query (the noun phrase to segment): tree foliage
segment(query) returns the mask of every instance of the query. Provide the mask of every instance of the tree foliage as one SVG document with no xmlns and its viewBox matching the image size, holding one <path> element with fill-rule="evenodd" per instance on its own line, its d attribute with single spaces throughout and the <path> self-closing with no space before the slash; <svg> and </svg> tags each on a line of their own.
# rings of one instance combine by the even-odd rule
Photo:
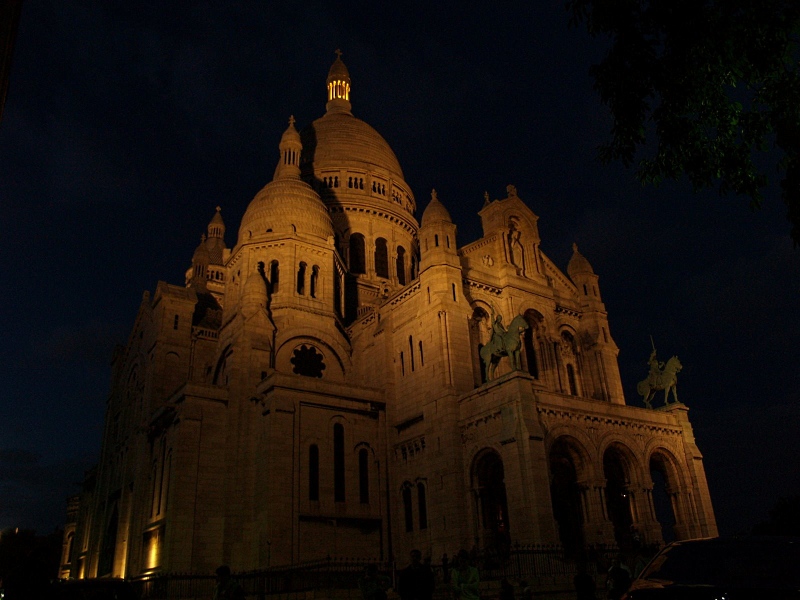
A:
<svg viewBox="0 0 800 600">
<path fill-rule="evenodd" d="M 635 164 L 637 177 L 644 183 L 658 183 L 667 177 L 675 179 L 685 174 L 696 190 L 717 185 L 721 194 L 733 193 L 749 196 L 752 206 L 759 206 L 770 175 L 781 176 L 782 198 L 787 205 L 793 242 L 800 243 L 800 0 L 566 0 L 574 24 L 585 23 L 591 36 L 609 37 L 611 45 L 604 59 L 590 69 L 596 91 L 612 113 L 613 123 L 610 141 L 599 148 L 602 162 L 618 160 L 628 166 Z"/>
</svg>

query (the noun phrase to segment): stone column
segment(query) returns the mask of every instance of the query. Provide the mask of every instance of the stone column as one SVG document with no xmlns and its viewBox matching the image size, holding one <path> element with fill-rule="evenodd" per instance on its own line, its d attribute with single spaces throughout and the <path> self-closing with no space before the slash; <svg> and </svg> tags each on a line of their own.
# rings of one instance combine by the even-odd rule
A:
<svg viewBox="0 0 800 600">
<path fill-rule="evenodd" d="M 584 526 L 584 540 L 587 545 L 608 543 L 614 536 L 613 525 L 608 516 L 606 507 L 605 490 L 606 483 L 605 479 L 579 481 L 584 508 L 585 519 Z"/>
</svg>

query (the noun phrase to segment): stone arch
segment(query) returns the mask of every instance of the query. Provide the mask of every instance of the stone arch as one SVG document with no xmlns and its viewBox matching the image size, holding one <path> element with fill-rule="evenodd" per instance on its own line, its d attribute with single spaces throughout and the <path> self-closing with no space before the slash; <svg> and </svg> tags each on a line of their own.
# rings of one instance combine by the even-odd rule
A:
<svg viewBox="0 0 800 600">
<path fill-rule="evenodd" d="M 529 374 L 538 379 L 543 378 L 544 368 L 544 358 L 546 354 L 546 345 L 544 341 L 545 319 L 541 312 L 530 307 L 522 313 L 529 326 L 523 333 L 522 363 L 523 367 Z"/>
<path fill-rule="evenodd" d="M 639 466 L 634 454 L 627 445 L 619 440 L 614 440 L 605 445 L 601 455 L 602 459 L 603 473 L 606 481 L 605 490 L 606 513 L 612 525 L 616 542 L 620 548 L 629 548 L 633 546 L 633 526 L 635 522 L 639 522 L 639 508 L 635 494 L 637 489 Z"/>
<path fill-rule="evenodd" d="M 406 285 L 407 282 L 406 277 L 406 262 L 405 258 L 406 252 L 403 246 L 398 246 L 396 252 L 396 258 L 395 263 L 397 280 L 399 285 Z"/>
<path fill-rule="evenodd" d="M 362 441 L 355 444 L 353 451 L 354 458 L 357 462 L 358 496 L 360 504 L 369 504 L 373 495 L 372 489 L 374 481 L 377 481 L 378 474 L 374 468 L 375 454 L 374 450 L 369 443 Z"/>
<path fill-rule="evenodd" d="M 471 303 L 473 310 L 469 320 L 469 332 L 471 357 L 473 372 L 473 381 L 475 388 L 487 382 L 484 366 L 480 357 L 480 349 L 491 339 L 490 326 L 490 319 L 491 307 L 482 302 L 476 302 Z"/>
<path fill-rule="evenodd" d="M 342 381 L 349 367 L 349 363 L 343 361 L 342 356 L 347 356 L 346 352 L 335 340 L 316 329 L 306 328 L 297 328 L 292 330 L 292 337 L 282 340 L 277 343 L 275 366 L 276 370 L 285 373 L 293 373 L 296 365 L 291 362 L 296 350 L 303 345 L 314 347 L 318 353 L 322 355 L 322 360 L 325 366 L 322 377 L 329 380 Z"/>
<path fill-rule="evenodd" d="M 649 450 L 647 463 L 650 480 L 649 491 L 651 516 L 654 522 L 658 524 L 661 535 L 661 541 L 668 542 L 686 537 L 685 532 L 689 523 L 693 520 L 691 514 L 686 505 L 686 488 L 681 467 L 673 452 L 663 446 L 657 446 Z"/>
<path fill-rule="evenodd" d="M 471 488 L 475 505 L 475 532 L 480 547 L 503 556 L 507 555 L 510 547 L 510 526 L 508 514 L 508 503 L 504 479 L 505 475 L 502 457 L 494 448 L 483 448 L 474 455 L 470 470 Z"/>
<path fill-rule="evenodd" d="M 419 530 L 428 530 L 428 514 L 427 485 L 427 478 L 418 478 L 415 482 L 417 495 L 418 521 Z"/>
<path fill-rule="evenodd" d="M 547 455 L 550 481 L 550 492 L 551 504 L 559 538 L 566 551 L 572 554 L 583 548 L 585 541 L 584 531 L 587 519 L 587 510 L 581 488 L 590 477 L 590 456 L 584 444 L 568 432 L 554 438 L 549 446 Z"/>
<path fill-rule="evenodd" d="M 351 274 L 366 274 L 366 247 L 364 234 L 358 233 L 352 233 L 349 237 L 349 258 L 348 265 Z"/>
<path fill-rule="evenodd" d="M 414 531 L 413 504 L 413 495 L 414 485 L 409 481 L 404 481 L 400 488 L 400 493 L 404 519 L 404 529 L 406 533 L 410 533 Z"/>
<path fill-rule="evenodd" d="M 580 361 L 580 353 L 577 335 L 574 329 L 563 324 L 559 329 L 559 347 L 562 381 L 562 391 L 573 396 L 577 396 L 582 395 L 582 387 Z"/>
<path fill-rule="evenodd" d="M 388 244 L 386 238 L 382 237 L 375 238 L 374 260 L 375 276 L 381 278 L 388 279 L 390 278 L 389 267 Z"/>
</svg>

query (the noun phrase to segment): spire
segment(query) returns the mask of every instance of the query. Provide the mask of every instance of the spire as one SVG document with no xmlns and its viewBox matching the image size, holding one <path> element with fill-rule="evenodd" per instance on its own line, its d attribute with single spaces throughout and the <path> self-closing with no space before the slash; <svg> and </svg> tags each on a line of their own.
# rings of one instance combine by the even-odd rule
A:
<svg viewBox="0 0 800 600">
<path fill-rule="evenodd" d="M 579 277 L 582 275 L 594 275 L 594 272 L 589 262 L 578 250 L 577 243 L 572 243 L 573 254 L 568 264 L 567 269 L 569 275 L 574 281 L 576 276 Z"/>
<path fill-rule="evenodd" d="M 294 125 L 295 121 L 294 117 L 290 115 L 288 127 L 283 134 L 279 145 L 280 159 L 275 171 L 274 180 L 285 178 L 300 178 L 300 169 L 299 164 L 302 147 L 300 136 Z"/>
<path fill-rule="evenodd" d="M 327 97 L 326 112 L 341 112 L 350 113 L 351 109 L 350 97 L 351 83 L 349 72 L 341 59 L 342 52 L 337 49 L 336 52 L 337 57 L 330 69 L 328 75 L 326 82 L 327 92 Z"/>
<path fill-rule="evenodd" d="M 216 205 L 216 212 L 209 223 L 207 230 L 208 232 L 208 238 L 224 238 L 225 229 L 225 225 L 221 215 L 221 207 Z"/>
</svg>

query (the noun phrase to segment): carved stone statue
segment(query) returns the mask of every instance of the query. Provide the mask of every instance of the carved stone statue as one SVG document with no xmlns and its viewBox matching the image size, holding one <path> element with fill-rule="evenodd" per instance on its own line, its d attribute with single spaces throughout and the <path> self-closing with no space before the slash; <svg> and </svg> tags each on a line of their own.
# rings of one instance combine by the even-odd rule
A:
<svg viewBox="0 0 800 600">
<path fill-rule="evenodd" d="M 508 242 L 509 246 L 510 262 L 518 268 L 518 273 L 522 273 L 524 270 L 524 254 L 522 244 L 520 240 L 521 236 L 521 232 L 518 227 L 518 221 L 513 218 L 509 222 Z"/>
<path fill-rule="evenodd" d="M 492 324 L 492 338 L 480 351 L 480 356 L 483 364 L 485 377 L 488 382 L 494 379 L 496 368 L 501 358 L 506 356 L 510 358 L 512 370 L 521 370 L 521 344 L 520 336 L 521 332 L 529 328 L 527 321 L 520 315 L 516 316 L 509 325 L 507 330 L 503 325 L 501 315 L 497 315 Z"/>
<path fill-rule="evenodd" d="M 648 363 L 650 367 L 648 378 L 638 383 L 637 388 L 638 393 L 643 397 L 643 402 L 647 408 L 653 408 L 651 402 L 656 391 L 664 390 L 664 401 L 665 405 L 669 403 L 669 393 L 672 391 L 674 402 L 678 403 L 677 392 L 677 373 L 683 368 L 677 356 L 673 356 L 665 363 L 657 360 L 655 347 L 651 353 Z"/>
</svg>

